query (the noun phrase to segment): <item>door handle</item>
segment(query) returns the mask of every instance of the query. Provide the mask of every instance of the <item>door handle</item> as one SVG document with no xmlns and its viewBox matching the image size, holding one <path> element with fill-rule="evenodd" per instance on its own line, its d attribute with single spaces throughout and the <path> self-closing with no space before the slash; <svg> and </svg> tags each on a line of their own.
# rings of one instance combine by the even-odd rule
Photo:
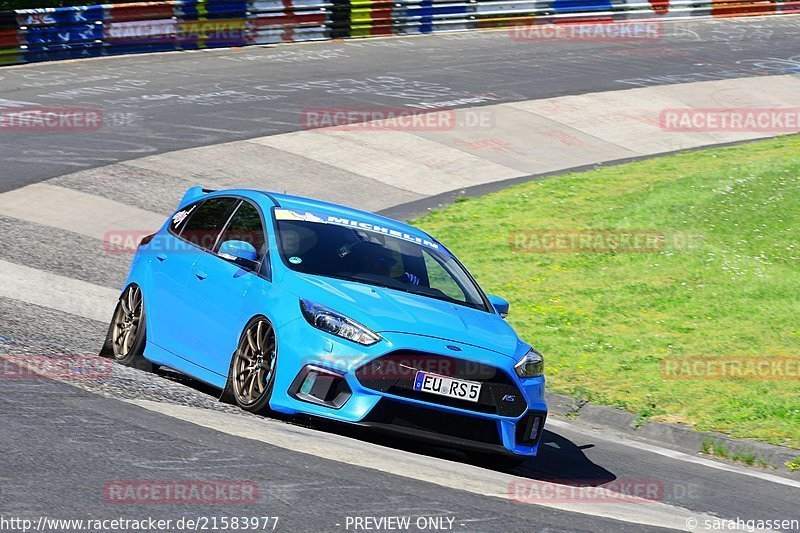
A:
<svg viewBox="0 0 800 533">
<path fill-rule="evenodd" d="M 199 270 L 195 270 L 195 276 L 200 280 L 204 280 L 206 279 L 208 275 L 203 271 Z"/>
<path fill-rule="evenodd" d="M 166 254 L 162 253 L 158 253 L 156 256 L 156 257 L 160 262 L 164 262 L 167 258 L 168 257 Z"/>
</svg>

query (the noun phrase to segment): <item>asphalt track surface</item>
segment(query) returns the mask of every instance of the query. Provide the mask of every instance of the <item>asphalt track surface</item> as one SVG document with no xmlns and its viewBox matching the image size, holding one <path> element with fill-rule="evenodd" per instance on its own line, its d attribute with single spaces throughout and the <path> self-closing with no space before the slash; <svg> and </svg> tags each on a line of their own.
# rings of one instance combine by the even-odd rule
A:
<svg viewBox="0 0 800 533">
<path fill-rule="evenodd" d="M 506 30 L 416 37 L 332 42 L 106 58 L 0 69 L 0 108 L 14 106 L 98 109 L 104 113 L 104 129 L 94 132 L 52 133 L 0 133 L 4 167 L 0 192 L 66 173 L 174 150 L 303 129 L 302 110 L 312 108 L 344 108 L 435 109 L 450 102 L 460 107 L 656 85 L 800 72 L 800 24 L 797 17 L 663 22 L 657 39 L 646 41 L 516 41 Z"/>
<path fill-rule="evenodd" d="M 470 531 L 491 529 L 511 531 L 526 531 L 534 517 L 536 530 L 609 531 L 642 531 L 641 526 L 548 510 L 531 515 L 525 506 L 409 480 L 398 483 L 397 477 L 297 453 L 211 431 L 86 392 L 76 392 L 71 386 L 49 380 L 32 387 L 26 383 L 3 392 L 3 413 L 15 412 L 14 416 L 1 415 L 4 429 L 0 437 L 5 453 L 15 457 L 3 472 L 3 496 L 0 503 L 6 515 L 36 513 L 53 518 L 119 517 L 137 519 L 152 516 L 176 521 L 183 517 L 261 516 L 278 517 L 278 531 L 325 531 L 342 530 L 348 516 L 402 515 L 454 517 L 459 523 L 453 530 Z M 151 479 L 231 479 L 262 480 L 257 503 L 230 505 L 126 505 L 105 503 L 105 493 L 96 490 L 116 480 Z M 14 441 L 19 434 L 26 435 L 24 448 Z M 35 423 L 46 417 L 47 425 Z M 55 431 L 61 438 L 52 441 Z"/>
<path fill-rule="evenodd" d="M 301 110 L 311 108 L 436 106 L 443 103 L 467 106 L 671 83 L 800 72 L 800 27 L 795 18 L 681 23 L 660 41 L 639 43 L 515 42 L 503 31 L 451 35 L 153 55 L 36 65 L 0 69 L 0 105 L 100 108 L 108 125 L 100 132 L 62 134 L 0 133 L 3 156 L 0 192 L 67 173 L 168 151 L 302 129 Z M 655 528 L 640 523 L 522 503 L 418 479 L 419 471 L 398 475 L 329 457 L 328 444 L 390 453 L 401 467 L 409 450 L 427 465 L 443 465 L 465 482 L 477 472 L 459 453 L 304 420 L 283 420 L 279 423 L 302 437 L 313 426 L 344 441 L 322 439 L 316 456 L 203 427 L 119 399 L 142 400 L 206 410 L 231 418 L 242 416 L 195 382 L 165 372 L 156 375 L 115 367 L 111 378 L 71 385 L 45 378 L 4 380 L 0 397 L 0 444 L 4 460 L 0 476 L 0 515 L 60 518 L 172 518 L 206 516 L 279 516 L 278 531 L 346 531 L 346 517 L 397 515 L 451 517 L 456 531 L 648 531 Z M 655 453 L 644 444 L 556 420 L 543 438 L 541 454 L 512 473 L 521 480 L 607 485 L 615 481 L 655 481 L 664 487 L 656 504 L 693 513 L 736 519 L 797 519 L 798 484 L 781 483 L 756 471 L 692 461 L 667 452 Z M 129 259 L 92 256 L 82 237 L 46 227 L 27 226 L 0 214 L 0 259 L 108 286 L 117 286 Z M 56 356 L 97 353 L 106 324 L 0 296 L 0 356 Z M 248 479 L 258 483 L 261 495 L 255 505 L 123 505 L 106 503 L 103 490 L 110 481 L 134 479 Z M 49 247 L 56 240 L 69 245 Z"/>
</svg>

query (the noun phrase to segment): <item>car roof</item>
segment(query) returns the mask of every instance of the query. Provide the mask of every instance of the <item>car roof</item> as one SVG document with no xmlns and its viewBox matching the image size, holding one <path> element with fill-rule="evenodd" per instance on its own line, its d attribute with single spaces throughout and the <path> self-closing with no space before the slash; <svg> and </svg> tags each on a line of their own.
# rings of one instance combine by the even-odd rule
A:
<svg viewBox="0 0 800 533">
<path fill-rule="evenodd" d="M 433 237 L 420 229 L 400 221 L 365 211 L 341 205 L 308 198 L 285 194 L 265 193 L 279 203 L 280 207 L 293 210 L 318 212 L 362 221 L 378 225 L 383 225 L 404 232 L 428 237 L 431 241 L 439 243 Z"/>
<path fill-rule="evenodd" d="M 351 219 L 371 224 L 385 226 L 391 229 L 410 234 L 418 235 L 438 244 L 444 248 L 435 238 L 420 229 L 400 221 L 365 211 L 337 204 L 309 198 L 274 192 L 255 190 L 232 189 L 211 191 L 206 190 L 202 192 L 210 192 L 214 195 L 236 194 L 246 196 L 256 200 L 263 200 L 265 196 L 277 207 L 299 211 L 309 211 Z"/>
</svg>

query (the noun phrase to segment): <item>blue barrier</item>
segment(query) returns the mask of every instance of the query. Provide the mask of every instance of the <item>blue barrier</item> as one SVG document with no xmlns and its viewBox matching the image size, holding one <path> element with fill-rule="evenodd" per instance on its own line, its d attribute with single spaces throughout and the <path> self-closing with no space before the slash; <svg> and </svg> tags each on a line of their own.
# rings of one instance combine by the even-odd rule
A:
<svg viewBox="0 0 800 533">
<path fill-rule="evenodd" d="M 102 41 L 104 37 L 103 21 L 106 12 L 103 5 L 19 10 L 15 12 L 16 22 L 19 28 L 20 58 L 22 62 L 32 62 L 95 57 L 102 54 Z"/>
<path fill-rule="evenodd" d="M 430 0 L 424 0 L 420 6 L 410 6 L 405 9 L 405 16 L 412 17 L 432 17 L 435 15 L 458 14 L 465 14 L 469 11 L 465 5 L 450 5 L 436 6 L 432 4 Z"/>
<path fill-rule="evenodd" d="M 218 0 L 210 2 L 197 2 L 194 0 L 185 0 L 175 7 L 175 15 L 187 20 L 211 19 L 244 18 L 248 12 L 249 4 L 248 0 Z"/>
<path fill-rule="evenodd" d="M 74 44 L 57 44 L 37 46 L 22 50 L 22 54 L 26 62 L 33 62 L 51 60 L 73 59 L 94 57 L 102 55 L 102 43 L 78 43 Z"/>
<path fill-rule="evenodd" d="M 56 8 L 51 8 L 20 10 L 16 11 L 17 22 L 19 26 L 47 26 L 69 24 L 76 24 L 96 22 L 102 22 L 104 19 L 105 8 L 101 5 L 83 6 Z"/>
<path fill-rule="evenodd" d="M 552 6 L 556 13 L 574 13 L 600 11 L 610 11 L 612 8 L 612 3 L 608 0 L 553 0 Z"/>
<path fill-rule="evenodd" d="M 100 24 L 87 24 L 89 25 L 59 26 L 28 27 L 21 36 L 22 44 L 34 45 L 35 44 L 61 44 L 78 43 L 102 40 L 104 36 L 103 26 Z"/>
<path fill-rule="evenodd" d="M 419 29 L 420 33 L 431 33 L 433 30 L 433 15 L 432 0 L 423 0 L 420 4 L 420 24 Z"/>
</svg>

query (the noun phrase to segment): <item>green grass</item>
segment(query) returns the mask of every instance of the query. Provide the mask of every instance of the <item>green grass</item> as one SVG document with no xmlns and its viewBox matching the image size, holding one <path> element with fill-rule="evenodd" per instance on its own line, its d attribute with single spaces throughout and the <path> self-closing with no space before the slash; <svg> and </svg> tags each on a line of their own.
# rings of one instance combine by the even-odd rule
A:
<svg viewBox="0 0 800 533">
<path fill-rule="evenodd" d="M 754 452 L 750 451 L 745 451 L 729 450 L 724 443 L 710 439 L 704 439 L 701 445 L 701 453 L 712 456 L 723 458 L 750 466 L 758 465 L 759 467 L 767 469 L 768 468 L 775 469 L 775 466 L 756 456 Z"/>
<path fill-rule="evenodd" d="M 522 337 L 546 354 L 549 391 L 575 395 L 582 400 L 624 408 L 648 420 L 684 423 L 709 430 L 800 448 L 800 380 L 706 379 L 666 379 L 659 366 L 664 359 L 686 357 L 799 357 L 800 348 L 800 136 L 790 136 L 762 142 L 681 154 L 522 184 L 482 198 L 465 199 L 413 222 L 439 238 L 460 257 L 487 291 L 501 295 L 511 301 L 510 321 Z M 667 236 L 665 249 L 657 253 L 534 253 L 513 251 L 508 237 L 517 231 L 550 230 L 613 229 L 657 231 Z M 690 236 L 692 246 L 682 246 Z"/>
<path fill-rule="evenodd" d="M 786 465 L 792 472 L 799 471 L 800 471 L 800 456 L 797 457 L 791 461 L 787 462 Z"/>
</svg>

